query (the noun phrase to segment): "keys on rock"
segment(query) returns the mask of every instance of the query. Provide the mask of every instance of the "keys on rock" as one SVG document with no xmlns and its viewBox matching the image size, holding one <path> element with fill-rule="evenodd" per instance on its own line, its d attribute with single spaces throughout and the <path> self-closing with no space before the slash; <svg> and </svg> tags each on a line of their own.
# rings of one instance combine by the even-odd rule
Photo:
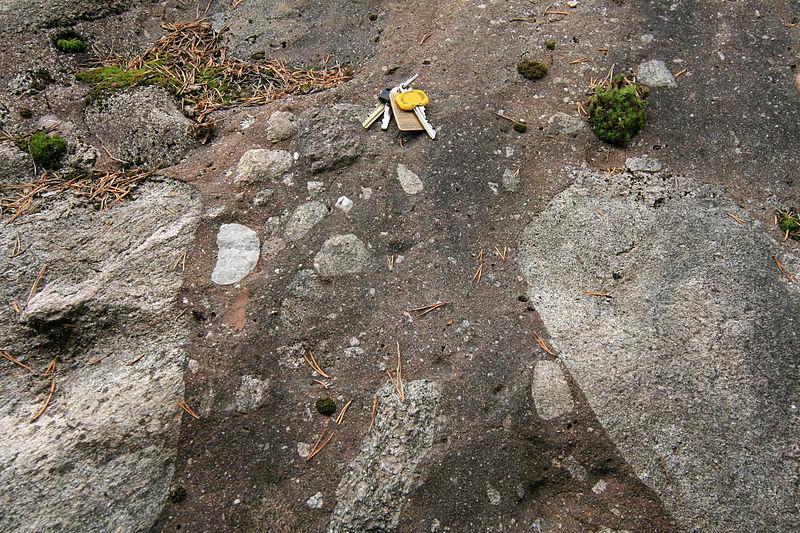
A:
<svg viewBox="0 0 800 533">
<path fill-rule="evenodd" d="M 393 117 L 397 125 L 398 129 L 402 131 L 425 131 L 431 139 L 435 139 L 436 131 L 427 119 L 425 107 L 429 102 L 429 98 L 424 91 L 413 89 L 410 86 L 419 75 L 415 74 L 407 80 L 396 87 L 383 89 L 378 97 L 380 102 L 370 114 L 361 124 L 366 130 L 381 117 L 381 130 L 387 130 Z"/>
</svg>

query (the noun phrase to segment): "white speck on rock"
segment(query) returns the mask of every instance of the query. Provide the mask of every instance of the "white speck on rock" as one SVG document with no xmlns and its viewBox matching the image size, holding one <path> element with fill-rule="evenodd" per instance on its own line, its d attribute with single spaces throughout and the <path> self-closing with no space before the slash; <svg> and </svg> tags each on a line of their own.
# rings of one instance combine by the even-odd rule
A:
<svg viewBox="0 0 800 533">
<path fill-rule="evenodd" d="M 318 492 L 312 496 L 308 499 L 306 503 L 309 508 L 314 510 L 321 509 L 323 505 L 322 492 Z"/>
<path fill-rule="evenodd" d="M 260 252 L 260 240 L 256 232 L 246 226 L 238 224 L 223 224 L 220 228 L 217 236 L 218 254 L 217 261 L 211 277 L 214 283 L 220 285 L 227 285 L 236 283 L 249 274 L 257 264 Z"/>
<path fill-rule="evenodd" d="M 336 202 L 335 207 L 343 212 L 347 213 L 352 209 L 353 205 L 353 201 L 349 199 L 349 198 L 345 196 L 341 196 Z"/>
<path fill-rule="evenodd" d="M 608 487 L 608 483 L 604 480 L 600 479 L 592 488 L 592 491 L 596 494 L 600 494 L 604 492 L 607 488 Z"/>
<path fill-rule="evenodd" d="M 491 504 L 495 506 L 499 505 L 501 502 L 501 496 L 498 490 L 491 485 L 487 485 L 487 489 L 486 491 L 488 499 Z"/>
<path fill-rule="evenodd" d="M 413 195 L 419 193 L 424 189 L 424 185 L 420 178 L 403 164 L 398 164 L 397 169 L 397 176 L 403 189 L 406 194 Z"/>
</svg>

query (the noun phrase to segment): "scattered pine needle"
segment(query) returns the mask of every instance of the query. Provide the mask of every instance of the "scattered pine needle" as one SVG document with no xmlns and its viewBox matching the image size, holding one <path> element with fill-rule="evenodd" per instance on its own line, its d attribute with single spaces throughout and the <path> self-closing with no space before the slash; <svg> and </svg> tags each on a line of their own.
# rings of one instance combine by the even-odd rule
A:
<svg viewBox="0 0 800 533">
<path fill-rule="evenodd" d="M 478 284 L 481 280 L 483 275 L 484 267 L 484 251 L 482 248 L 478 255 L 477 260 L 479 264 L 472 278 L 472 283 Z"/>
<path fill-rule="evenodd" d="M 306 458 L 306 462 L 312 459 L 325 448 L 332 439 L 334 435 L 332 431 L 328 437 L 321 445 L 317 446 L 310 452 Z"/>
<path fill-rule="evenodd" d="M 415 312 L 419 314 L 420 317 L 425 315 L 437 309 L 439 309 L 447 305 L 449 302 L 436 301 L 438 302 L 424 306 L 408 310 L 409 313 Z"/>
<path fill-rule="evenodd" d="M 375 395 L 373 399 L 373 404 L 372 404 L 370 424 L 369 423 L 368 433 L 372 428 L 376 420 L 377 414 L 378 404 L 379 400 L 377 395 Z"/>
<path fill-rule="evenodd" d="M 590 58 L 583 56 L 585 57 L 580 57 L 575 59 L 575 60 L 570 61 L 569 65 L 570 64 L 576 64 L 585 63 L 590 61 Z"/>
<path fill-rule="evenodd" d="M 675 78 L 679 78 L 686 74 L 688 71 L 689 70 L 685 68 L 676 73 L 674 75 Z"/>
<path fill-rule="evenodd" d="M 125 366 L 131 366 L 135 364 L 143 358 L 145 354 L 143 353 L 132 359 L 124 363 Z"/>
<path fill-rule="evenodd" d="M 671 483 L 671 477 L 667 468 L 667 465 L 663 455 L 659 454 L 658 457 L 659 462 L 662 469 L 664 473 L 665 477 L 666 480 Z"/>
<path fill-rule="evenodd" d="M 182 399 L 181 399 L 177 401 L 177 406 L 183 410 L 188 414 L 194 418 L 199 420 L 200 416 Z"/>
<path fill-rule="evenodd" d="M 173 264 L 172 267 L 173 272 L 180 264 L 181 269 L 181 273 L 185 271 L 186 265 L 187 252 L 183 251 Z"/>
<path fill-rule="evenodd" d="M 495 110 L 495 114 L 500 117 L 513 123 L 514 124 L 518 124 L 525 125 L 528 123 L 524 120 L 520 119 L 515 119 Z"/>
<path fill-rule="evenodd" d="M 329 387 L 328 384 L 322 381 L 317 379 L 313 379 L 313 382 L 317 383 L 322 386 L 326 389 Z"/>
<path fill-rule="evenodd" d="M 42 375 L 43 377 L 54 376 L 55 374 L 56 369 L 57 365 L 57 360 L 54 358 L 48 365 Z"/>
<path fill-rule="evenodd" d="M 14 311 L 18 314 L 21 314 L 21 310 L 17 301 L 13 299 L 10 305 Z"/>
<path fill-rule="evenodd" d="M 397 361 L 395 373 L 394 377 L 389 369 L 386 371 L 394 387 L 398 397 L 401 403 L 405 401 L 405 394 L 402 376 L 401 354 L 399 341 L 397 341 Z"/>
<path fill-rule="evenodd" d="M 554 11 L 550 9 L 554 6 L 550 6 L 542 13 L 545 15 L 570 15 L 570 12 L 564 11 Z"/>
<path fill-rule="evenodd" d="M 550 348 L 541 336 L 536 333 L 533 333 L 534 338 L 538 346 L 546 353 L 550 355 L 555 356 L 554 352 Z"/>
<path fill-rule="evenodd" d="M 337 425 L 342 423 L 345 414 L 352 402 L 352 400 L 349 400 L 343 407 L 340 412 L 335 421 L 336 421 Z"/>
<path fill-rule="evenodd" d="M 726 212 L 727 217 L 728 216 L 732 219 L 737 223 L 741 225 L 746 224 L 745 220 L 744 220 L 740 217 L 734 213 Z"/>
<path fill-rule="evenodd" d="M 28 302 L 32 298 L 39 286 L 45 274 L 47 267 L 45 263 L 40 269 L 36 278 L 30 290 L 28 297 Z"/>
<path fill-rule="evenodd" d="M 23 363 L 10 354 L 7 350 L 0 350 L 0 356 L 14 364 L 31 372 L 34 373 L 33 369 L 27 365 Z"/>
<path fill-rule="evenodd" d="M 786 269 L 781 261 L 777 256 L 773 256 L 773 259 L 778 269 L 786 279 L 790 283 L 796 283 L 797 279 L 794 274 L 793 274 Z"/>
<path fill-rule="evenodd" d="M 613 297 L 608 293 L 596 291 L 586 291 L 585 290 L 584 295 L 592 297 L 611 298 Z"/>
<path fill-rule="evenodd" d="M 19 235 L 17 235 L 15 241 L 14 246 L 11 253 L 10 258 L 14 258 L 20 255 L 21 244 L 20 240 Z"/>
<path fill-rule="evenodd" d="M 44 403 L 37 412 L 33 416 L 30 420 L 30 422 L 36 421 L 46 410 L 49 405 L 56 390 L 56 381 L 54 376 L 51 380 L 48 395 Z"/>
<path fill-rule="evenodd" d="M 420 46 L 424 44 L 431 35 L 430 33 L 426 33 L 421 39 L 419 42 L 419 44 Z"/>
<path fill-rule="evenodd" d="M 395 266 L 396 262 L 396 256 L 394 255 L 390 255 L 387 259 L 387 266 L 389 271 L 392 272 Z"/>
<path fill-rule="evenodd" d="M 308 352 L 307 354 L 304 354 L 304 359 L 314 372 L 325 378 L 331 379 L 331 376 L 324 372 L 324 371 L 319 365 L 315 359 L 312 352 Z"/>
<path fill-rule="evenodd" d="M 506 246 L 505 245 L 501 251 L 497 246 L 494 246 L 494 250 L 495 254 L 501 261 L 505 262 L 507 260 L 508 252 L 511 250 Z"/>
</svg>

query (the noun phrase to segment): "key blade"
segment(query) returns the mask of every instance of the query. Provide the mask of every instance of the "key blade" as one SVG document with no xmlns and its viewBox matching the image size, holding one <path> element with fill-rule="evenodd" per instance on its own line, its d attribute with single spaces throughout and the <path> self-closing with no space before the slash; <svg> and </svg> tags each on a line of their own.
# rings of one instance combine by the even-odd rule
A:
<svg viewBox="0 0 800 533">
<path fill-rule="evenodd" d="M 384 105 L 380 105 L 374 109 L 367 118 L 362 122 L 362 126 L 367 129 L 379 118 L 380 118 L 383 113 L 384 109 Z"/>
<path fill-rule="evenodd" d="M 408 86 L 416 80 L 419 75 L 418 73 L 417 73 L 401 84 L 399 87 L 404 88 L 408 87 Z"/>
</svg>

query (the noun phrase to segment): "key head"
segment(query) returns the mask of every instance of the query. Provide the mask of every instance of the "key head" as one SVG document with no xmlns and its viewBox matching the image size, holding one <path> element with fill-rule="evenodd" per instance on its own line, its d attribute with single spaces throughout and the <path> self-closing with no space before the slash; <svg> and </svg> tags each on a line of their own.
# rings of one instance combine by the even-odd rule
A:
<svg viewBox="0 0 800 533">
<path fill-rule="evenodd" d="M 378 99 L 385 104 L 389 102 L 389 98 L 391 89 L 387 88 L 384 88 L 379 94 Z"/>
</svg>

